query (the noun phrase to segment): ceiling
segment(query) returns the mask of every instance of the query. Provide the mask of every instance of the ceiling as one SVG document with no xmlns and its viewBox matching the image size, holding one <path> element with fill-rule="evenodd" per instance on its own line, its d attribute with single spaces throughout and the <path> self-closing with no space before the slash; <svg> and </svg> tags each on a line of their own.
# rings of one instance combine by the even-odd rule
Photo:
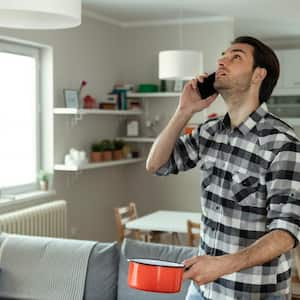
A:
<svg viewBox="0 0 300 300">
<path fill-rule="evenodd" d="M 236 35 L 253 35 L 260 38 L 269 39 L 300 38 L 300 0 L 82 0 L 83 6 L 83 10 L 105 18 L 121 26 L 131 26 L 144 23 L 159 22 L 167 22 L 183 20 L 187 20 L 194 21 L 209 17 L 233 17 Z"/>
</svg>

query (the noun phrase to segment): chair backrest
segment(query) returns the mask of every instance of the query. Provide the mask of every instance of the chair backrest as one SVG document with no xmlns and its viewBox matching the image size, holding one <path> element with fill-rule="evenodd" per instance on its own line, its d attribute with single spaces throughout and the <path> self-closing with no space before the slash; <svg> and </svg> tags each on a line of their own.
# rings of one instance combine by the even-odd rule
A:
<svg viewBox="0 0 300 300">
<path fill-rule="evenodd" d="M 200 240 L 200 224 L 195 222 L 193 222 L 190 220 L 187 221 L 188 237 L 188 245 L 191 246 L 196 246 L 195 243 L 195 242 Z"/>
<path fill-rule="evenodd" d="M 125 237 L 126 236 L 133 233 L 133 232 L 125 228 L 125 224 L 130 221 L 136 218 L 137 218 L 137 211 L 135 203 L 131 202 L 130 202 L 128 206 L 126 206 L 114 208 L 115 218 L 118 233 L 119 237 L 119 242 L 121 243 Z M 139 233 L 135 232 L 135 236 Z M 136 238 L 138 238 L 137 235 Z"/>
<path fill-rule="evenodd" d="M 300 280 L 297 274 L 293 275 L 292 274 L 291 285 L 292 296 L 291 300 L 299 300 L 300 298 Z"/>
</svg>

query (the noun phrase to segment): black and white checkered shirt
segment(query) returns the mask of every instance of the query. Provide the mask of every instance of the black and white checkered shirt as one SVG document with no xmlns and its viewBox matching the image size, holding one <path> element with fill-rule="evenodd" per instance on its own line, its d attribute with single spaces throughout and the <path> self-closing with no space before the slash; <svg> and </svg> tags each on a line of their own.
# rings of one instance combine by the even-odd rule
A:
<svg viewBox="0 0 300 300">
<path fill-rule="evenodd" d="M 164 175 L 173 174 L 193 168 L 199 163 L 202 175 L 201 188 L 201 197 L 202 217 L 200 255 L 212 255 L 217 256 L 236 252 L 243 248 L 248 246 L 267 233 L 275 229 L 286 230 L 294 236 L 297 242 L 300 238 L 300 143 L 291 127 L 267 111 L 265 104 L 263 104 L 254 112 L 238 127 L 231 129 L 229 116 L 210 120 L 201 125 L 190 135 L 181 136 L 177 141 L 172 154 L 168 162 L 158 170 L 157 175 Z M 291 270 L 291 256 L 289 252 L 273 260 L 262 265 L 242 270 L 232 274 L 224 276 L 213 282 L 199 287 L 206 298 L 227 300 L 232 299 L 264 299 L 267 295 L 288 295 Z"/>
</svg>

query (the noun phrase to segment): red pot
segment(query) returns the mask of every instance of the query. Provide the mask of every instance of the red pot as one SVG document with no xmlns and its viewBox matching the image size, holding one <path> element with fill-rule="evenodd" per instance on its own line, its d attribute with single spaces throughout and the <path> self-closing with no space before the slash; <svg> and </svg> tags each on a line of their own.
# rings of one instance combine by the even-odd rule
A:
<svg viewBox="0 0 300 300">
<path fill-rule="evenodd" d="M 184 271 L 184 265 L 172 262 L 164 261 L 160 260 L 142 259 L 129 259 L 128 280 L 128 285 L 132 288 L 151 292 L 170 293 L 176 293 L 181 290 L 183 273 Z"/>
</svg>

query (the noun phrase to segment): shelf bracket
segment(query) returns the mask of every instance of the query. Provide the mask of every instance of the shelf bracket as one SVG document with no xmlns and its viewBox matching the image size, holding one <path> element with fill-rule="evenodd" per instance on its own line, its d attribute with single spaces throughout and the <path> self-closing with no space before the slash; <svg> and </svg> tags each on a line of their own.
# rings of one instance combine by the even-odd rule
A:
<svg viewBox="0 0 300 300">
<path fill-rule="evenodd" d="M 78 123 L 78 122 L 82 120 L 83 118 L 82 114 L 79 113 L 75 115 L 74 116 L 71 120 L 71 124 L 72 126 L 76 126 Z"/>
<path fill-rule="evenodd" d="M 68 174 L 68 176 L 66 176 L 67 183 L 67 187 L 70 187 L 77 182 L 78 182 L 79 178 L 79 177 L 82 173 L 82 170 L 79 170 Z"/>
</svg>

